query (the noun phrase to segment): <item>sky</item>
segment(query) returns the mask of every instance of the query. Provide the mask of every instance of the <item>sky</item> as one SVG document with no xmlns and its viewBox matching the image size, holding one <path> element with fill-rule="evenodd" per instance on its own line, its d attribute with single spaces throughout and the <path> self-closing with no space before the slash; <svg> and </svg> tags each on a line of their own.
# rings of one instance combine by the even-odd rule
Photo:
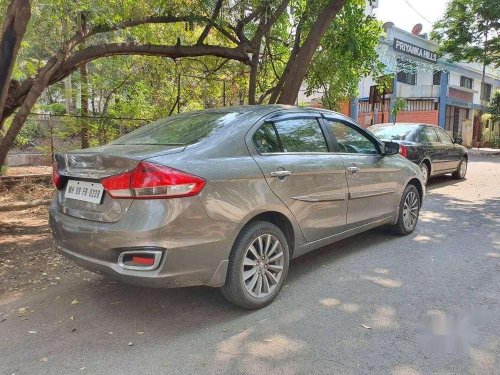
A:
<svg viewBox="0 0 500 375">
<path fill-rule="evenodd" d="M 384 22 L 390 21 L 403 30 L 410 31 L 415 24 L 420 23 L 423 25 L 422 33 L 429 33 L 432 29 L 432 24 L 442 17 L 448 0 L 378 0 L 378 7 L 374 11 L 375 16 Z"/>
</svg>

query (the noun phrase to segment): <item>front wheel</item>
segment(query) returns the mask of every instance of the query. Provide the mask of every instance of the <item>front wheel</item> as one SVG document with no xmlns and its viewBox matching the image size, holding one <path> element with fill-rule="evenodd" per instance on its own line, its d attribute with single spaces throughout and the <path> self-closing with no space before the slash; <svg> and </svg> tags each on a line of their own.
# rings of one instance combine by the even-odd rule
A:
<svg viewBox="0 0 500 375">
<path fill-rule="evenodd" d="M 243 229 L 236 240 L 230 255 L 226 281 L 225 285 L 220 290 L 226 299 L 238 306 L 249 309 L 256 309 L 261 308 L 271 303 L 281 289 L 287 276 L 289 265 L 289 249 L 287 241 L 282 231 L 274 224 L 262 221 L 256 221 Z"/>
<path fill-rule="evenodd" d="M 466 158 L 462 158 L 459 165 L 457 169 L 453 174 L 452 172 L 452 177 L 455 179 L 464 179 L 467 171 L 468 162 Z"/>
<path fill-rule="evenodd" d="M 393 227 L 394 231 L 398 234 L 403 235 L 407 235 L 413 232 L 417 224 L 419 216 L 420 206 L 420 197 L 417 188 L 413 185 L 408 185 L 405 189 L 402 195 L 400 204 L 399 209 L 398 219 L 397 223 Z"/>
</svg>

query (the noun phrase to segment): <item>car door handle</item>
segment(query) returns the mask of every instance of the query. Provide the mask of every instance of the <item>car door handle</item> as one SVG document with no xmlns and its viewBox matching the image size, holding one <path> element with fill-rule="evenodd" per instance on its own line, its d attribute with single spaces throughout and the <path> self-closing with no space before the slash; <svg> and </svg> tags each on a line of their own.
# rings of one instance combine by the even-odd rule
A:
<svg viewBox="0 0 500 375">
<path fill-rule="evenodd" d="M 291 175 L 291 171 L 281 170 L 277 170 L 279 171 L 274 171 L 269 174 L 273 177 L 285 177 Z"/>
<path fill-rule="evenodd" d="M 347 167 L 347 170 L 352 173 L 357 173 L 355 172 L 359 171 L 359 167 L 353 166 L 349 167 Z"/>
</svg>

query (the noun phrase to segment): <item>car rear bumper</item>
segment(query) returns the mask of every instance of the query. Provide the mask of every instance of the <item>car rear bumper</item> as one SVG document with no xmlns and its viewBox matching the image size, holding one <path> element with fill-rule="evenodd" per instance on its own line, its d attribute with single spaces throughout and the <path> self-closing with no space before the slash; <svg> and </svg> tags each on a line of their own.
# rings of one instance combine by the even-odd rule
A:
<svg viewBox="0 0 500 375">
<path fill-rule="evenodd" d="M 152 287 L 175 287 L 201 285 L 218 287 L 224 285 L 227 267 L 227 261 L 235 236 L 236 224 L 212 220 L 206 215 L 198 197 L 189 197 L 169 201 L 163 200 L 134 202 L 123 219 L 115 223 L 95 222 L 70 216 L 59 211 L 55 201 L 51 206 L 49 212 L 49 220 L 57 249 L 64 255 L 88 270 L 131 284 Z M 126 269 L 119 265 L 119 255 L 125 251 L 147 249 L 153 248 L 162 252 L 159 266 L 153 270 L 138 270 Z"/>
</svg>

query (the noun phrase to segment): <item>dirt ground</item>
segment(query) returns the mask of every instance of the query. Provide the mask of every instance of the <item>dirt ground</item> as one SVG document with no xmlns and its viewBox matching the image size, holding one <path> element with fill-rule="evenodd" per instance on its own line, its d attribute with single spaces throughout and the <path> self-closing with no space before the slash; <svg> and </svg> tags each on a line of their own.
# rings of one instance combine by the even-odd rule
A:
<svg viewBox="0 0 500 375">
<path fill-rule="evenodd" d="M 8 167 L 6 175 L 9 176 L 25 175 L 36 174 L 51 174 L 52 172 L 52 167 L 50 166 L 24 166 L 20 167 Z"/>
<path fill-rule="evenodd" d="M 51 285 L 57 285 L 63 277 L 68 276 L 76 272 L 82 273 L 81 269 L 54 251 L 50 230 L 47 224 L 48 218 L 47 205 L 16 211 L 0 212 L 0 295 L 10 295 L 26 291 L 44 289 Z M 54 193 L 53 187 L 47 184 L 24 182 L 8 189 L 0 184 L 0 204 L 18 201 L 28 201 L 38 199 L 50 199 Z"/>
</svg>

